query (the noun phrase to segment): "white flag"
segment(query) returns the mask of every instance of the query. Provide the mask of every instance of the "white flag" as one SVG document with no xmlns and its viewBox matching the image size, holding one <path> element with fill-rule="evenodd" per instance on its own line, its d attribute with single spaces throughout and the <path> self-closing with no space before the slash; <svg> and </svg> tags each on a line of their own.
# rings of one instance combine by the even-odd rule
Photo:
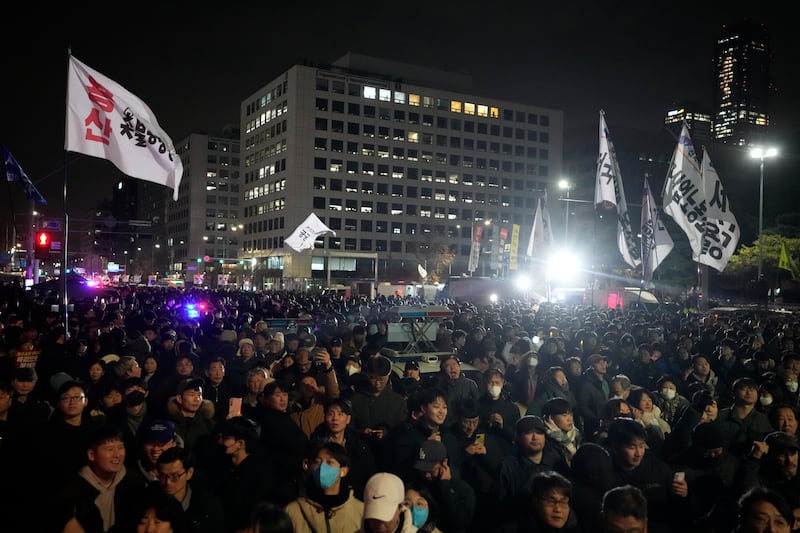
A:
<svg viewBox="0 0 800 533">
<path fill-rule="evenodd" d="M 664 212 L 670 215 L 681 228 L 687 236 L 693 253 L 693 260 L 697 262 L 701 256 L 707 206 L 701 175 L 695 152 L 686 123 L 684 123 L 665 181 L 662 196 Z"/>
<path fill-rule="evenodd" d="M 614 148 L 605 120 L 603 110 L 600 114 L 599 141 L 599 153 L 596 180 L 595 199 L 595 205 L 602 204 L 616 207 L 618 220 L 617 231 L 618 248 L 625 262 L 632 267 L 635 268 L 641 264 L 640 249 L 632 229 L 619 167 Z"/>
<path fill-rule="evenodd" d="M 721 272 L 723 271 L 736 248 L 740 237 L 740 229 L 736 219 L 730 208 L 729 202 L 717 173 L 708 154 L 708 150 L 704 150 L 701 168 L 701 176 L 707 208 L 706 215 L 705 231 L 703 235 L 702 252 L 699 259 L 699 263 L 710 266 Z"/>
<path fill-rule="evenodd" d="M 526 253 L 527 257 L 540 256 L 546 256 L 553 241 L 553 237 L 549 213 L 546 202 L 546 194 L 539 199 Z"/>
<path fill-rule="evenodd" d="M 177 200 L 183 169 L 182 163 L 169 136 L 160 127 L 153 113 L 145 103 L 117 83 L 70 56 L 69 68 L 65 141 L 65 149 L 110 161 L 124 173 L 132 177 L 164 185 L 173 189 L 173 200 Z"/>
<path fill-rule="evenodd" d="M 336 237 L 336 233 L 325 225 L 313 212 L 295 230 L 291 235 L 284 240 L 285 244 L 297 252 L 301 252 L 307 249 L 313 249 L 316 238 L 327 233 L 331 233 Z"/>
<path fill-rule="evenodd" d="M 474 224 L 472 228 L 472 235 L 470 253 L 468 267 L 468 271 L 472 273 L 476 270 L 479 262 L 483 229 L 483 224 Z"/>
<path fill-rule="evenodd" d="M 646 282 L 651 281 L 655 270 L 673 249 L 674 244 L 666 228 L 661 220 L 658 208 L 653 198 L 646 176 L 644 180 L 641 220 L 641 237 L 642 279 Z"/>
<path fill-rule="evenodd" d="M 427 278 L 427 272 L 425 268 L 420 264 L 418 264 L 418 272 L 421 278 L 423 279 Z"/>
</svg>

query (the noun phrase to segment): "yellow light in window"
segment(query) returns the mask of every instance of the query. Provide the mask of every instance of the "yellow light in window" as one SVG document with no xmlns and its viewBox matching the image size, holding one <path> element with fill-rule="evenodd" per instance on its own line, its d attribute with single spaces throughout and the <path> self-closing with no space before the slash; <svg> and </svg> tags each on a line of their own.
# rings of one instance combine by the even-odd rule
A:
<svg viewBox="0 0 800 533">
<path fill-rule="evenodd" d="M 475 113 L 475 104 L 473 103 L 465 102 L 464 105 L 464 114 L 470 115 L 474 115 Z"/>
<path fill-rule="evenodd" d="M 461 113 L 462 111 L 462 102 L 454 100 L 452 101 L 451 102 L 450 111 L 456 113 Z"/>
</svg>

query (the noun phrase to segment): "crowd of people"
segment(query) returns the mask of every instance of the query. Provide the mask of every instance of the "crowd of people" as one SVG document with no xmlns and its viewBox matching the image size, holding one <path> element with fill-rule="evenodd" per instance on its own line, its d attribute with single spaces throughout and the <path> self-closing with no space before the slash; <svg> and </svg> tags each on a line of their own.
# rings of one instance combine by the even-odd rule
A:
<svg viewBox="0 0 800 533">
<path fill-rule="evenodd" d="M 16 291 L 0 296 L 0 529 L 4 531 L 101 532 L 427 532 L 460 533 L 673 531 L 735 533 L 800 531 L 800 477 L 798 473 L 799 319 L 761 308 L 719 316 L 661 309 L 602 309 L 510 300 L 478 308 L 467 302 L 438 301 L 453 311 L 440 319 L 434 340 L 439 372 L 423 373 L 415 356 L 399 355 L 390 339 L 391 324 L 402 320 L 399 307 L 422 302 L 396 297 L 370 299 L 279 291 L 250 292 L 134 287 L 121 289 L 118 298 L 75 300 L 64 313 L 55 294 Z"/>
</svg>

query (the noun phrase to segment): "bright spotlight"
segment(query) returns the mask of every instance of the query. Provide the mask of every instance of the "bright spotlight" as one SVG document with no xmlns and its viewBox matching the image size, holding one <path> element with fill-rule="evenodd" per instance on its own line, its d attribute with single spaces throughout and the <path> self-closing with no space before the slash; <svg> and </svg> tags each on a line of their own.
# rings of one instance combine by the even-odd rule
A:
<svg viewBox="0 0 800 533">
<path fill-rule="evenodd" d="M 551 256 L 549 263 L 549 269 L 550 279 L 554 281 L 567 282 L 577 281 L 576 280 L 581 269 L 581 259 L 574 253 L 567 250 L 560 250 Z"/>
<path fill-rule="evenodd" d="M 515 285 L 520 291 L 525 292 L 531 288 L 532 284 L 530 277 L 521 275 L 515 279 Z"/>
<path fill-rule="evenodd" d="M 491 295 L 490 293 L 489 300 L 493 303 L 497 303 L 498 299 L 498 295 L 496 293 L 492 293 Z"/>
</svg>

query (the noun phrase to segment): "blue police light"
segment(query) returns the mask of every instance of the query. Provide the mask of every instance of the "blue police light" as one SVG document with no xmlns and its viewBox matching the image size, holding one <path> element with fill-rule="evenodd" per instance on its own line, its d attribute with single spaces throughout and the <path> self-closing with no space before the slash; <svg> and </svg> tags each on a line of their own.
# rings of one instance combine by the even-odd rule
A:
<svg viewBox="0 0 800 533">
<path fill-rule="evenodd" d="M 188 318 L 198 318 L 200 314 L 195 305 L 196 304 L 187 304 L 186 307 L 186 313 Z"/>
</svg>

